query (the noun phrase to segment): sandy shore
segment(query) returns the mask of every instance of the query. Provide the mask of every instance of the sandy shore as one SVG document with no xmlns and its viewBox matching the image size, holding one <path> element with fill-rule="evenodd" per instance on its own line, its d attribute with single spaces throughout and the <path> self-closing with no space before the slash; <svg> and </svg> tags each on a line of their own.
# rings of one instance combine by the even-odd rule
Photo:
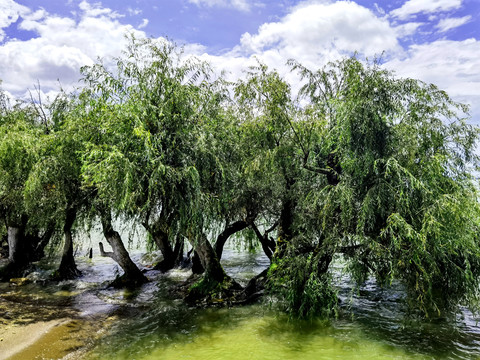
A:
<svg viewBox="0 0 480 360">
<path fill-rule="evenodd" d="M 13 324 L 9 325 L 5 325 L 0 328 L 0 360 L 8 359 L 28 348 L 37 342 L 56 327 L 70 321 L 69 319 L 58 319 L 45 322 L 38 322 L 26 325 Z"/>
</svg>

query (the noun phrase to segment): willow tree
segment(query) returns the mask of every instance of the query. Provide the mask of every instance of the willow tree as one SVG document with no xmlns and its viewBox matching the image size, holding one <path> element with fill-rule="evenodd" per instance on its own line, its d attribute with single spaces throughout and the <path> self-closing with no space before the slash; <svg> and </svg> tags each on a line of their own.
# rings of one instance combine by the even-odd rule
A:
<svg viewBox="0 0 480 360">
<path fill-rule="evenodd" d="M 303 139 L 299 132 L 301 124 L 299 117 L 300 113 L 292 97 L 290 85 L 275 71 L 269 71 L 265 65 L 260 64 L 246 73 L 246 79 L 242 79 L 237 82 L 235 88 L 235 95 L 239 109 L 237 114 L 242 120 L 242 135 L 244 151 L 244 162 L 243 166 L 246 190 L 250 198 L 246 205 L 260 222 L 265 231 L 263 235 L 256 224 L 252 222 L 252 228 L 256 234 L 266 254 L 271 258 L 275 250 L 280 257 L 284 249 L 284 245 L 292 239 L 296 231 L 293 224 L 298 196 L 296 190 L 302 166 L 302 153 Z M 269 238 L 269 234 L 274 228 L 277 236 L 276 242 Z"/>
<path fill-rule="evenodd" d="M 88 190 L 82 187 L 81 170 L 81 155 L 83 148 L 82 139 L 75 133 L 74 129 L 67 127 L 67 117 L 75 117 L 74 108 L 76 100 L 61 92 L 53 102 L 40 110 L 48 127 L 48 133 L 38 141 L 38 158 L 31 170 L 26 182 L 24 193 L 26 208 L 31 221 L 35 222 L 39 227 L 47 227 L 55 223 L 56 232 L 63 235 L 64 243 L 60 265 L 55 274 L 56 279 L 69 279 L 77 277 L 81 274 L 75 263 L 73 242 L 74 224 L 79 216 L 83 216 L 88 210 L 91 194 Z M 38 103 L 37 108 L 44 105 Z"/>
<path fill-rule="evenodd" d="M 219 116 L 222 93 L 216 90 L 216 82 L 210 80 L 211 72 L 207 65 L 195 59 L 183 57 L 180 50 L 170 42 L 131 39 L 124 55 L 116 60 L 117 68 L 113 70 L 101 63 L 82 69 L 87 87 L 84 93 L 87 99 L 93 98 L 91 106 L 98 110 L 96 127 L 101 135 L 89 145 L 84 165 L 84 174 L 86 181 L 96 187 L 101 198 L 108 200 L 114 210 L 142 224 L 164 256 L 159 268 L 165 271 L 173 267 L 182 247 L 183 240 L 188 239 L 199 255 L 207 277 L 213 277 L 218 283 L 228 278 L 222 268 L 206 235 L 209 212 L 209 192 L 222 177 L 221 168 L 216 160 L 210 134 L 205 131 L 207 123 Z"/>
<path fill-rule="evenodd" d="M 308 153 L 304 166 L 312 175 L 313 186 L 300 207 L 303 222 L 302 229 L 308 236 L 299 236 L 287 250 L 285 263 L 279 262 L 275 279 L 283 288 L 291 311 L 303 316 L 335 307 L 333 286 L 327 272 L 335 254 L 342 254 L 347 263 L 347 268 L 360 283 L 372 273 L 381 284 L 387 285 L 397 279 L 406 286 L 409 304 L 429 315 L 460 303 L 474 306 L 479 296 L 480 249 L 478 240 L 479 214 L 477 186 L 472 174 L 478 163 L 474 150 L 479 131 L 466 123 L 466 107 L 451 100 L 446 93 L 434 86 L 410 79 L 399 79 L 376 63 L 364 65 L 354 57 L 330 64 L 317 71 L 312 71 L 296 63 L 292 63 L 306 81 L 301 93 L 310 102 L 305 111 L 323 124 L 319 140 Z"/>
<path fill-rule="evenodd" d="M 6 278 L 21 275 L 27 266 L 33 261 L 40 259 L 44 255 L 43 251 L 53 233 L 53 228 L 50 223 L 44 227 L 39 227 L 30 220 L 24 201 L 24 193 L 25 185 L 32 168 L 38 159 L 38 140 L 45 135 L 44 130 L 40 125 L 33 108 L 27 104 L 19 103 L 14 106 L 8 106 L 3 109 L 0 119 L 0 217 L 7 231 L 9 251 L 9 262 L 7 266 L 2 272 L 2 277 Z"/>
</svg>

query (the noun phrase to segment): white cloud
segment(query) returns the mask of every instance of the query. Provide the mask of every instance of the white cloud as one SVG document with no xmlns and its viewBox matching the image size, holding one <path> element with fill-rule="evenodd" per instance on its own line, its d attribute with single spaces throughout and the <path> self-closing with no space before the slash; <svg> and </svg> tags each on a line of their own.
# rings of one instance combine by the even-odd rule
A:
<svg viewBox="0 0 480 360">
<path fill-rule="evenodd" d="M 94 17 L 105 16 L 113 19 L 123 17 L 123 15 L 117 13 L 108 8 L 103 8 L 100 3 L 96 3 L 92 5 L 86 1 L 84 0 L 79 4 L 79 8 L 84 12 L 84 16 L 89 17 Z"/>
<path fill-rule="evenodd" d="M 404 38 L 415 34 L 420 26 L 424 25 L 424 23 L 416 22 L 409 22 L 395 27 L 395 31 L 398 37 L 400 38 Z"/>
<path fill-rule="evenodd" d="M 265 23 L 258 30 L 257 34 L 244 33 L 241 38 L 241 46 L 236 50 L 248 53 L 265 53 L 269 51 L 280 51 L 285 58 L 305 59 L 315 61 L 323 55 L 328 58 L 330 54 L 351 54 L 356 51 L 369 57 L 384 51 L 393 53 L 400 50 L 395 31 L 386 20 L 377 17 L 368 9 L 353 2 L 345 1 L 340 1 L 331 4 L 317 3 L 307 3 L 296 7 L 286 16 L 278 22 Z"/>
<path fill-rule="evenodd" d="M 241 11 L 247 12 L 251 9 L 251 5 L 248 0 L 189 0 L 189 2 L 198 6 L 215 7 L 219 7 L 232 8 Z"/>
<path fill-rule="evenodd" d="M 128 7 L 127 10 L 130 16 L 134 16 L 142 14 L 142 10 L 138 8 L 132 9 L 134 8 Z"/>
<path fill-rule="evenodd" d="M 403 6 L 390 12 L 390 16 L 391 15 L 398 18 L 403 20 L 407 19 L 413 15 L 421 13 L 434 13 L 442 11 L 447 11 L 460 8 L 462 4 L 462 0 L 408 0 Z"/>
<path fill-rule="evenodd" d="M 138 26 L 138 29 L 142 29 L 146 27 L 149 23 L 149 20 L 145 18 L 141 21 L 143 22 Z"/>
<path fill-rule="evenodd" d="M 442 40 L 427 44 L 417 45 L 411 46 L 409 50 L 406 58 L 391 60 L 384 65 L 388 68 L 395 69 L 399 76 L 420 79 L 426 82 L 435 84 L 440 88 L 444 90 L 457 101 L 468 103 L 472 106 L 472 119 L 475 123 L 480 124 L 480 73 L 478 70 L 480 67 L 480 41 L 472 39 L 462 41 Z"/>
<path fill-rule="evenodd" d="M 17 3 L 12 0 L 0 0 L 0 43 L 4 40 L 5 36 L 5 32 L 3 30 L 18 20 L 20 16 L 23 16 L 31 12 L 30 9 Z"/>
<path fill-rule="evenodd" d="M 445 32 L 463 25 L 471 21 L 472 17 L 469 15 L 459 18 L 447 18 L 440 20 L 436 27 L 441 32 Z"/>
<path fill-rule="evenodd" d="M 118 20 L 119 14 L 109 9 L 91 5 L 84 1 L 80 5 L 80 18 L 78 22 L 70 18 L 51 15 L 44 11 L 36 12 L 23 16 L 24 20 L 19 24 L 19 28 L 36 32 L 38 37 L 25 41 L 11 40 L 0 46 L 0 77 L 3 81 L 3 88 L 18 96 L 22 96 L 27 88 L 31 88 L 39 81 L 43 89 L 47 92 L 59 88 L 58 79 L 67 90 L 78 84 L 80 76 L 79 70 L 81 66 L 92 64 L 97 57 L 119 56 L 125 45 L 125 32 L 135 32 L 138 38 L 146 35 L 130 25 L 123 25 Z"/>
</svg>

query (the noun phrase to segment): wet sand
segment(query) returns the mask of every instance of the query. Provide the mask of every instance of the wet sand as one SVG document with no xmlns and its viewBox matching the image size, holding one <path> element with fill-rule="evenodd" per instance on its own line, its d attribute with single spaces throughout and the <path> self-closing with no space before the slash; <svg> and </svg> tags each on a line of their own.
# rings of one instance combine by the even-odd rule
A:
<svg viewBox="0 0 480 360">
<path fill-rule="evenodd" d="M 0 329 L 0 360 L 20 358 L 17 356 L 40 341 L 43 337 L 47 336 L 54 331 L 56 327 L 59 327 L 69 322 L 69 319 L 57 319 L 44 322 L 39 322 L 28 324 L 13 324 L 3 325 Z M 23 354 L 26 356 L 20 357 L 23 359 L 32 359 L 36 356 L 29 356 L 29 354 Z"/>
<path fill-rule="evenodd" d="M 47 321 L 42 321 L 24 325 L 16 324 L 1 327 L 0 332 L 0 360 L 68 359 L 82 359 L 87 352 L 94 346 L 96 340 L 104 335 L 111 324 L 115 321 L 115 317 L 110 317 L 105 319 L 88 320 L 80 319 L 72 319 L 66 318 Z"/>
</svg>

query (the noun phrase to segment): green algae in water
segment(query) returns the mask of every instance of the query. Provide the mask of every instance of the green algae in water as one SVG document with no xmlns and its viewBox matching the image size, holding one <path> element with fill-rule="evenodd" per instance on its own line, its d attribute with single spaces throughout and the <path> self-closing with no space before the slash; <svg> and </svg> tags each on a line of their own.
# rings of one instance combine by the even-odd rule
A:
<svg viewBox="0 0 480 360">
<path fill-rule="evenodd" d="M 340 359 L 432 359 L 433 357 L 413 353 L 364 336 L 363 332 L 350 324 L 343 327 L 336 327 L 325 321 L 308 322 L 298 321 L 290 321 L 284 316 L 257 306 L 236 309 L 174 310 L 175 316 L 165 310 L 165 318 L 161 319 L 157 316 L 130 324 L 127 328 L 119 329 L 90 355 L 88 359 L 136 359 L 141 360 L 160 359 L 164 360 L 175 359 L 193 359 L 197 360 L 210 359 Z"/>
</svg>

